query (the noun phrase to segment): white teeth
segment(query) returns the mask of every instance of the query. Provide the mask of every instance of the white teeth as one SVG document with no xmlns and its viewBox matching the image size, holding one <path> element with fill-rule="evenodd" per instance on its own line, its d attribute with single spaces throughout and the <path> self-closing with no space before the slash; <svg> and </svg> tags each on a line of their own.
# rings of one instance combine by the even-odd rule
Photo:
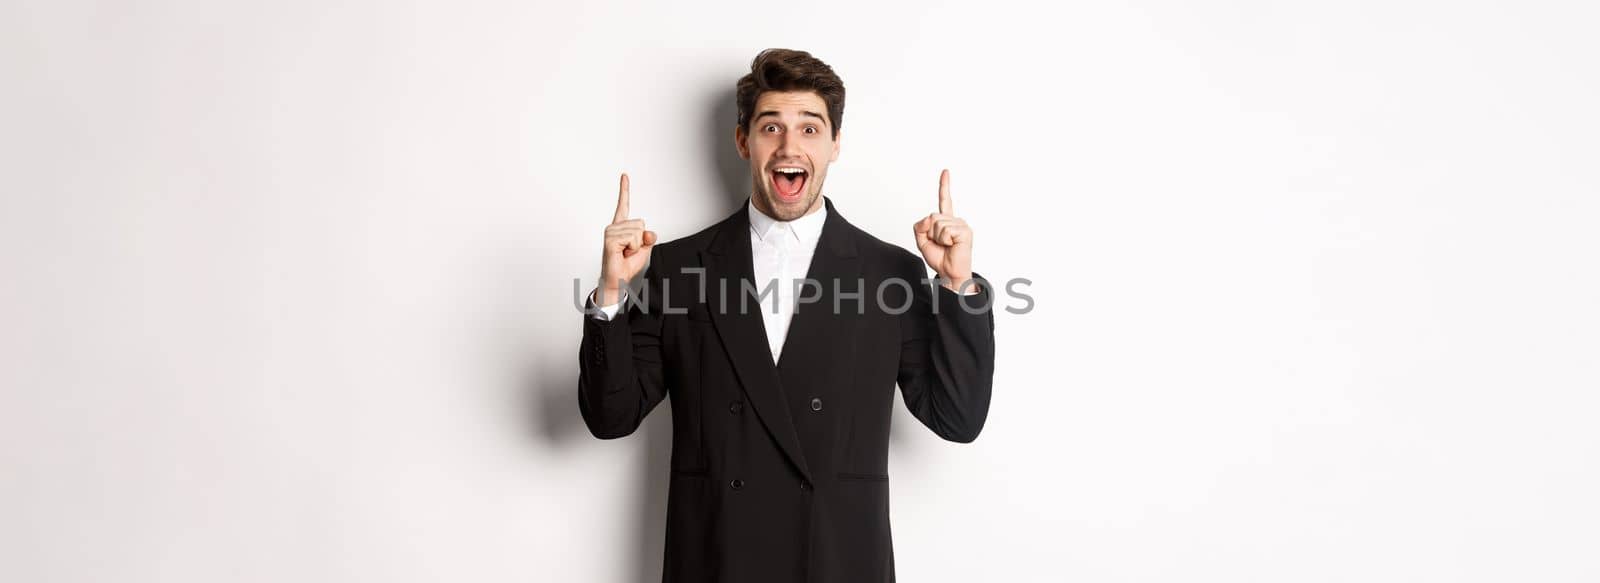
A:
<svg viewBox="0 0 1600 583">
<path fill-rule="evenodd" d="M 792 168 L 779 168 L 774 171 L 787 174 L 799 174 L 804 173 L 804 169 Z"/>
</svg>

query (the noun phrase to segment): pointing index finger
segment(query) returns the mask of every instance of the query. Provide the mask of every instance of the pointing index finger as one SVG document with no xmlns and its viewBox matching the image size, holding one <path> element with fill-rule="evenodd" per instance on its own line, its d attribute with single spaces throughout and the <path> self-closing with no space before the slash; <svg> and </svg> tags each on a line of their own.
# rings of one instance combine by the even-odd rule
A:
<svg viewBox="0 0 1600 583">
<path fill-rule="evenodd" d="M 939 213 L 947 215 L 953 214 L 953 204 L 951 200 L 949 184 L 949 169 L 944 169 L 941 173 L 939 187 Z"/>
<path fill-rule="evenodd" d="M 617 223 L 627 219 L 629 212 L 629 178 L 626 173 L 622 173 L 620 178 L 619 193 L 617 204 L 613 219 L 613 223 Z"/>
</svg>

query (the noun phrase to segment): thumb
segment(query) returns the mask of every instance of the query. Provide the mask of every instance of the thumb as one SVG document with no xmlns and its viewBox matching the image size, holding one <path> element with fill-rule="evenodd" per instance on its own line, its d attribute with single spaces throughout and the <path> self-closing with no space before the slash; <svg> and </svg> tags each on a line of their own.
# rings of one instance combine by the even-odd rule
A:
<svg viewBox="0 0 1600 583">
<path fill-rule="evenodd" d="M 657 241 L 657 236 L 655 232 L 646 230 L 642 236 L 642 248 L 647 250 L 652 247 Z"/>
</svg>

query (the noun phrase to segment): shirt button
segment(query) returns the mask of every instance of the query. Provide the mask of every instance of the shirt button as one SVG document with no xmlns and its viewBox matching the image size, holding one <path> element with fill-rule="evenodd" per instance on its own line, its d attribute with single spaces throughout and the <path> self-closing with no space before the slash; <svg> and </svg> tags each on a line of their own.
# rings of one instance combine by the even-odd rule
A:
<svg viewBox="0 0 1600 583">
<path fill-rule="evenodd" d="M 729 408 L 730 413 L 736 415 L 740 414 L 742 410 L 743 406 L 742 402 L 735 401 L 735 402 L 730 403 Z"/>
<path fill-rule="evenodd" d="M 744 481 L 741 479 L 733 479 L 730 483 L 730 488 L 737 490 L 744 488 Z"/>
<path fill-rule="evenodd" d="M 818 411 L 818 412 L 822 410 L 822 400 L 819 398 L 813 398 L 810 403 L 810 406 L 813 411 Z"/>
</svg>

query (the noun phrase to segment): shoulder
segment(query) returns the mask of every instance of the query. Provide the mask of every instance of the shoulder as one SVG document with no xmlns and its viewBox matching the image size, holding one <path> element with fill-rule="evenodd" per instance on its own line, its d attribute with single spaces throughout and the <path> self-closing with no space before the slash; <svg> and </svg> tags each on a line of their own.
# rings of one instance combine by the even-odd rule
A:
<svg viewBox="0 0 1600 583">
<path fill-rule="evenodd" d="M 875 266 L 878 270 L 886 274 L 912 279 L 926 277 L 923 259 L 917 254 L 903 247 L 883 240 L 849 223 L 845 223 L 847 232 L 856 242 L 856 248 L 865 265 Z"/>
</svg>

